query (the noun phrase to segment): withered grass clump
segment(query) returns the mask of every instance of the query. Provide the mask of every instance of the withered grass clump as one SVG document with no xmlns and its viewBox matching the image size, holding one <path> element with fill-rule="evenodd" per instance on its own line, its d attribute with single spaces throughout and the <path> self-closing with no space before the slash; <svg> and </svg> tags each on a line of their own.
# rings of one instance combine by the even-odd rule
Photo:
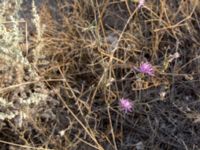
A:
<svg viewBox="0 0 200 150">
<path fill-rule="evenodd" d="M 151 149 L 158 150 L 173 149 L 200 149 L 199 124 L 200 112 L 199 91 L 200 87 L 199 80 L 200 66 L 199 62 L 200 50 L 200 2 L 196 0 L 182 0 L 178 1 L 172 0 L 159 0 L 145 1 L 144 6 L 139 8 L 137 1 L 104 1 L 100 0 L 56 1 L 47 0 L 40 3 L 35 1 L 11 4 L 12 0 L 9 4 L 13 6 L 21 6 L 21 10 L 13 11 L 13 18 L 4 18 L 0 25 L 1 41 L 5 40 L 8 44 L 4 46 L 2 42 L 0 47 L 1 69 L 0 76 L 2 80 L 0 86 L 0 121 L 0 147 L 6 149 L 22 149 L 91 150 L 95 149 L 102 150 L 127 150 L 134 149 L 138 150 Z M 124 114 L 118 106 L 120 98 L 126 98 L 134 102 L 134 110 Z M 152 64 L 154 69 L 154 76 L 149 76 L 141 73 L 137 70 L 142 62 L 148 62 Z M 11 43 L 12 37 L 15 42 Z M 22 22 L 19 17 L 23 18 Z"/>
</svg>

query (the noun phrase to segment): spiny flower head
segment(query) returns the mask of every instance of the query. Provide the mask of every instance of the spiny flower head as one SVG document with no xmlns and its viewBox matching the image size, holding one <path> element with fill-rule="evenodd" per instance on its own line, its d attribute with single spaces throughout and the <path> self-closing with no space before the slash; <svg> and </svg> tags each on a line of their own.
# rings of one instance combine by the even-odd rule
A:
<svg viewBox="0 0 200 150">
<path fill-rule="evenodd" d="M 146 62 L 145 62 L 141 63 L 141 64 L 139 68 L 139 71 L 142 73 L 147 74 L 151 76 L 154 76 L 154 71 L 153 67 L 150 63 Z"/>
<path fill-rule="evenodd" d="M 145 1 L 146 0 L 139 0 L 138 8 L 139 7 L 140 8 L 144 5 Z"/>
<path fill-rule="evenodd" d="M 181 55 L 177 52 L 171 55 L 170 53 L 169 58 L 169 60 L 167 61 L 171 62 L 175 59 L 179 58 L 180 56 Z"/>
<path fill-rule="evenodd" d="M 123 98 L 122 97 L 119 101 L 119 105 L 122 111 L 126 112 L 124 113 L 131 112 L 132 112 L 133 108 L 133 102 L 131 100 Z"/>
</svg>

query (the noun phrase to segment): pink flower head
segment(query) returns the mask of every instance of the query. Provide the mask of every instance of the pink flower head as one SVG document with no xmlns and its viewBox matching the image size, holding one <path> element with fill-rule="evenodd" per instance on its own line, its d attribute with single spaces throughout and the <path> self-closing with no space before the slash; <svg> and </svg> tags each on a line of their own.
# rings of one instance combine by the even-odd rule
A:
<svg viewBox="0 0 200 150">
<path fill-rule="evenodd" d="M 121 100 L 120 98 L 119 105 L 122 111 L 126 112 L 124 113 L 131 112 L 132 112 L 133 106 L 133 102 L 128 99 L 122 98 Z"/>
<path fill-rule="evenodd" d="M 139 71 L 142 73 L 147 74 L 151 76 L 154 76 L 154 71 L 153 67 L 150 63 L 146 62 L 145 62 L 141 64 L 139 68 Z"/>
<path fill-rule="evenodd" d="M 146 0 L 139 0 L 138 8 L 139 7 L 140 8 L 144 5 L 145 1 Z"/>
</svg>

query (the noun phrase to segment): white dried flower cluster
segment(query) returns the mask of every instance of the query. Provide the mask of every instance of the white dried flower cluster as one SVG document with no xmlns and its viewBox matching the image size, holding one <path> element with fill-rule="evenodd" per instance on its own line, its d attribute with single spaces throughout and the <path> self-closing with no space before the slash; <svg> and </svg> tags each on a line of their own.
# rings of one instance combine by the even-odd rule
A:
<svg viewBox="0 0 200 150">
<path fill-rule="evenodd" d="M 31 64 L 24 54 L 20 48 L 20 43 L 25 43 L 25 35 L 23 35 L 24 29 L 21 22 L 19 18 L 19 13 L 23 0 L 6 0 L 0 3 L 0 68 L 1 74 L 0 72 L 0 77 L 5 76 L 2 72 L 10 72 L 11 75 L 15 71 L 14 77 L 11 77 L 16 81 L 12 83 L 18 84 L 22 84 L 20 83 L 23 82 L 25 76 L 24 69 L 28 70 L 29 74 L 28 75 L 30 79 L 34 79 L 38 77 L 37 72 L 33 68 Z M 29 92 L 29 96 L 25 98 L 21 97 L 14 98 L 14 96 L 9 99 L 0 95 L 0 120 L 10 119 L 14 119 L 17 125 L 21 127 L 24 119 L 27 117 L 25 110 L 32 111 L 31 108 L 32 106 L 36 106 L 43 102 L 47 99 L 48 94 L 46 92 L 45 94 L 37 92 Z M 33 0 L 33 21 L 36 27 L 37 38 L 42 39 L 43 29 L 40 25 L 40 19 L 37 13 L 35 4 Z M 20 88 L 12 89 L 14 90 L 10 92 L 16 93 L 17 92 L 26 93 L 28 87 L 24 86 L 20 86 Z M 17 99 L 17 103 L 21 106 L 16 107 L 13 103 L 13 99 Z M 36 50 L 37 52 L 42 49 L 42 45 L 40 43 Z M 44 89 L 42 82 L 40 88 Z M 7 86 L 1 84 L 0 87 L 6 87 Z M 13 86 L 10 82 L 8 86 Z M 10 12 L 7 10 L 11 10 Z"/>
<path fill-rule="evenodd" d="M 32 21 L 35 26 L 36 30 L 36 37 L 37 43 L 38 43 L 36 47 L 33 51 L 34 62 L 36 66 L 37 63 L 39 58 L 43 56 L 39 56 L 41 55 L 41 51 L 44 46 L 43 38 L 42 37 L 44 33 L 45 29 L 45 26 L 41 24 L 41 20 L 36 8 L 35 1 L 36 0 L 32 0 L 32 11 L 33 17 Z"/>
<path fill-rule="evenodd" d="M 0 120 L 9 119 L 13 119 L 18 113 L 14 111 L 7 111 L 5 112 L 0 112 Z M 9 102 L 5 99 L 1 97 L 0 98 L 0 104 L 1 108 L 5 109 L 6 111 L 9 106 L 10 108 L 13 107 L 13 103 L 11 102 Z"/>
<path fill-rule="evenodd" d="M 20 21 L 17 13 L 20 9 L 20 6 L 22 2 L 22 0 L 7 0 L 9 1 L 4 1 L 1 3 L 0 4 L 0 28 L 0 58 L 5 62 L 10 64 L 10 63 L 14 64 L 15 63 L 28 64 L 27 58 L 23 57 L 21 49 L 19 48 L 19 44 L 24 41 L 24 37 L 20 28 L 19 27 L 19 23 Z M 12 11 L 8 11 L 8 9 L 12 9 Z M 16 5 L 11 5 L 13 3 Z"/>
</svg>

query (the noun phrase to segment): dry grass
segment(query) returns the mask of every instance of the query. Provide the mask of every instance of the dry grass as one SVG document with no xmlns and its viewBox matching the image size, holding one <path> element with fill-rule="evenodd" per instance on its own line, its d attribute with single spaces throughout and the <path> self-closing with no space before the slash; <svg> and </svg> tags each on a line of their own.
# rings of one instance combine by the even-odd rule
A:
<svg viewBox="0 0 200 150">
<path fill-rule="evenodd" d="M 21 62 L 17 65 L 11 56 L 0 55 L 2 68 L 8 68 L 0 76 L 2 80 L 0 85 L 1 101 L 2 105 L 0 111 L 8 115 L 1 119 L 0 144 L 1 149 L 40 149 L 71 150 L 128 150 L 132 149 L 141 150 L 145 149 L 160 150 L 172 149 L 181 150 L 195 150 L 200 149 L 199 125 L 200 111 L 200 85 L 199 81 L 200 65 L 199 59 L 200 55 L 200 0 L 157 0 L 147 1 L 141 9 L 137 7 L 138 3 L 126 0 L 118 1 L 99 0 L 55 1 L 48 0 L 41 4 L 34 3 L 30 6 L 25 1 L 22 7 L 21 14 L 28 26 L 28 30 L 19 23 L 14 27 L 24 31 L 24 40 L 18 43 L 21 48 L 20 56 L 26 63 Z M 155 66 L 155 76 L 151 77 L 139 73 L 132 68 L 139 67 L 141 61 L 148 61 Z M 134 111 L 125 115 L 119 108 L 118 103 L 121 97 L 130 98 L 134 103 Z M 172 55 L 178 52 L 181 56 L 172 60 Z M 10 76 L 5 73 L 9 71 Z"/>
</svg>

